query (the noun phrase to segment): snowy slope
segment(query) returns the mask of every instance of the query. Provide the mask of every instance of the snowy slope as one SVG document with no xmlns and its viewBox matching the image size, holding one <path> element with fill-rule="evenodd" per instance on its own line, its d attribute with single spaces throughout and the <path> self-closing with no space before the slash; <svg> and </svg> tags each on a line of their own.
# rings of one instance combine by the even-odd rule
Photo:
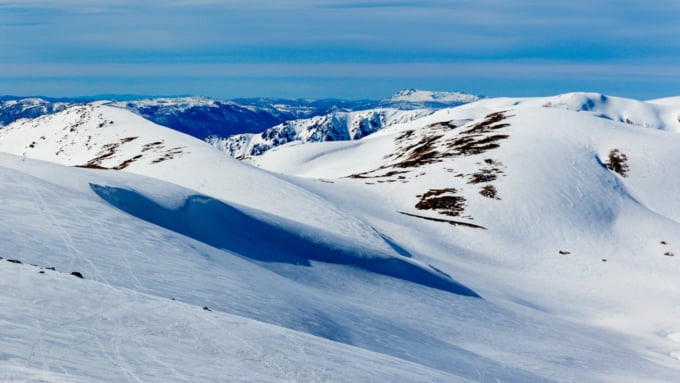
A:
<svg viewBox="0 0 680 383">
<path fill-rule="evenodd" d="M 202 192 L 217 198 L 228 200 L 274 213 L 293 219 L 297 216 L 304 223 L 314 222 L 317 218 L 307 211 L 308 207 L 331 211 L 325 202 L 300 189 L 263 172 L 258 172 L 231 159 L 199 140 L 152 123 L 127 111 L 94 103 L 69 108 L 59 113 L 21 121 L 9 125 L 0 131 L 0 150 L 4 152 L 66 165 L 98 169 L 124 170 L 161 179 Z M 281 203 L 287 196 L 299 194 L 306 199 L 305 206 L 290 208 L 288 203 Z M 252 193 L 253 188 L 259 187 L 270 182 L 278 192 L 265 196 Z"/>
<path fill-rule="evenodd" d="M 402 111 L 395 109 L 372 109 L 358 112 L 347 112 L 337 111 L 326 115 L 292 121 L 288 121 L 268 129 L 259 134 L 244 134 L 234 135 L 226 138 L 212 137 L 206 139 L 210 144 L 233 157 L 242 159 L 247 157 L 260 155 L 273 148 L 290 143 L 301 143 L 327 141 L 342 141 L 359 139 L 378 131 L 384 127 L 413 120 L 432 113 L 432 111 L 425 109 L 409 111 Z"/>
<path fill-rule="evenodd" d="M 0 151 L 77 167 L 105 170 L 119 170 L 149 176 L 189 188 L 216 199 L 214 209 L 236 215 L 240 214 L 239 210 L 221 206 L 217 201 L 225 201 L 250 210 L 257 219 L 245 230 L 257 231 L 259 219 L 280 231 L 277 241 L 303 240 L 296 251 L 303 253 L 295 257 L 295 262 L 306 262 L 310 259 L 353 265 L 392 276 L 416 280 L 423 284 L 468 294 L 475 294 L 443 273 L 400 256 L 380 233 L 363 222 L 344 213 L 330 202 L 304 189 L 234 160 L 201 141 L 149 122 L 127 111 L 95 103 L 69 108 L 59 113 L 27 121 L 19 121 L 0 131 Z M 200 199 L 187 201 L 185 208 L 191 211 L 214 203 Z M 173 216 L 165 214 L 151 217 L 167 227 Z M 178 228 L 173 226 L 175 230 L 194 233 L 201 228 L 191 226 Z M 118 195 L 125 191 L 105 191 L 101 193 L 114 193 L 112 203 L 120 203 Z M 231 246 L 224 238 L 219 238 L 219 246 Z M 136 202 L 148 210 L 154 208 L 143 205 L 145 201 L 141 199 Z M 282 251 L 277 257 L 288 259 L 290 255 Z M 206 234 L 213 240 L 214 234 Z M 274 240 L 269 246 L 277 246 Z"/>
<path fill-rule="evenodd" d="M 127 190 L 125 203 L 135 205 L 135 195 L 142 195 L 173 211 L 191 196 L 192 191 L 124 172 L 108 172 L 57 166 L 2 154 L 0 161 L 1 192 L 7 202 L 0 207 L 3 217 L 14 217 L 0 223 L 5 259 L 0 260 L 0 285 L 5 293 L 0 298 L 1 347 L 0 375 L 5 381 L 92 382 L 149 381 L 313 381 L 488 382 L 611 381 L 671 381 L 678 375 L 672 364 L 646 360 L 650 355 L 631 349 L 630 339 L 609 331 L 573 323 L 542 311 L 445 292 L 354 268 L 314 262 L 309 266 L 259 260 L 210 245 L 195 234 L 189 236 L 116 208 L 110 196 L 95 187 Z M 208 226 L 220 222 L 223 230 L 231 230 L 241 223 L 240 219 L 214 215 L 213 209 L 186 213 Z M 84 280 L 69 275 L 73 270 L 82 273 Z M 260 231 L 265 238 L 273 233 Z"/>
<path fill-rule="evenodd" d="M 680 108 L 672 103 L 644 102 L 595 94 L 577 93 L 551 97 L 523 99 L 491 99 L 441 111 L 409 123 L 392 126 L 357 142 L 329 143 L 278 148 L 248 161 L 267 169 L 308 179 L 289 178 L 351 209 L 353 213 L 393 238 L 411 237 L 409 250 L 418 258 L 436 265 L 446 272 L 457 269 L 463 283 L 484 280 L 483 286 L 474 286 L 487 299 L 508 300 L 622 333 L 621 337 L 643 340 L 638 350 L 651 350 L 670 360 L 674 353 L 672 342 L 665 338 L 680 326 L 677 302 L 680 297 L 677 279 L 680 230 L 680 204 L 677 198 L 680 182 L 676 164 L 680 162 Z"/>
<path fill-rule="evenodd" d="M 0 239 L 5 243 L 0 268 L 0 288 L 11 293 L 0 296 L 0 379 L 12 381 L 297 381 L 666 382 L 680 380 L 678 302 L 680 206 L 674 194 L 680 187 L 674 164 L 678 163 L 678 107 L 588 94 L 574 94 L 545 98 L 484 100 L 390 126 L 360 140 L 283 146 L 248 160 L 280 174 L 273 174 L 233 160 L 204 143 L 156 125 L 120 109 L 93 104 L 30 121 L 19 121 L 0 131 L 0 151 L 15 155 L 0 155 L 1 205 Z M 84 280 L 68 274 L 81 271 Z"/>
<path fill-rule="evenodd" d="M 249 261 L 247 257 L 224 250 L 127 214 L 98 196 L 92 185 L 107 185 L 141 193 L 169 207 L 182 203 L 190 191 L 157 181 L 126 174 L 67 168 L 1 155 L 0 175 L 5 203 L 0 209 L 5 218 L 0 226 L 4 260 L 0 260 L 0 283 L 3 293 L 0 299 L 0 377 L 5 381 L 165 381 L 274 381 L 288 380 L 349 382 L 366 379 L 420 381 L 467 381 L 432 367 L 390 356 L 383 346 L 353 347 L 336 342 L 348 337 L 361 337 L 361 328 L 341 318 L 350 313 L 370 321 L 387 322 L 385 306 L 374 312 L 344 296 L 332 273 L 301 266 L 299 271 L 269 270 L 268 264 Z M 348 274 L 335 272 L 342 282 L 365 288 L 375 282 L 349 270 Z M 204 224 L 215 224 L 211 212 L 195 212 Z M 240 222 L 222 222 L 221 230 L 230 230 Z M 338 295 L 324 296 L 328 288 L 339 289 Z M 82 280 L 69 274 L 74 270 L 84 275 Z M 315 276 L 317 282 L 305 282 L 304 276 Z M 280 326 L 299 329 L 292 332 Z"/>
</svg>

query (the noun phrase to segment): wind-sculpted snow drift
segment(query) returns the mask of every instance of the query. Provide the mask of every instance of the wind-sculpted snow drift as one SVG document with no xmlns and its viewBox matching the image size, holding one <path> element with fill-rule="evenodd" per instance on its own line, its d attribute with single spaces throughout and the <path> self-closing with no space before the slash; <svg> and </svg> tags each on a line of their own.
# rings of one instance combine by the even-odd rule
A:
<svg viewBox="0 0 680 383">
<path fill-rule="evenodd" d="M 374 254 L 371 249 L 365 249 L 318 229 L 280 220 L 277 226 L 257 218 L 262 212 L 250 214 L 207 196 L 189 196 L 178 209 L 167 209 L 135 191 L 92 184 L 91 189 L 103 199 L 129 214 L 218 248 L 225 249 L 256 261 L 287 263 L 306 266 L 310 266 L 310 261 L 318 261 L 352 266 L 465 296 L 478 297 L 476 293 L 436 269 L 428 270 L 410 261 L 385 254 Z"/>
</svg>

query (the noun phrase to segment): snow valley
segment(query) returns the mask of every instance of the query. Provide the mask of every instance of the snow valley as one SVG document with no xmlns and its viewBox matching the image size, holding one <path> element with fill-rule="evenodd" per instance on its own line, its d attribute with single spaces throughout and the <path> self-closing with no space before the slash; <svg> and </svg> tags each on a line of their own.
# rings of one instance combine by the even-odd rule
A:
<svg viewBox="0 0 680 383">
<path fill-rule="evenodd" d="M 199 127 L 197 132 L 169 128 L 147 120 L 141 110 L 158 101 L 127 105 L 106 101 L 59 104 L 0 128 L 1 255 L 0 266 L 0 381 L 94 382 L 148 381 L 453 382 L 667 382 L 680 380 L 680 174 L 680 99 L 641 101 L 588 93 L 574 93 L 549 97 L 488 99 L 432 92 L 404 91 L 387 100 L 308 112 L 312 101 L 276 109 L 285 121 L 258 117 L 259 131 L 233 131 L 231 138 Z"/>
</svg>

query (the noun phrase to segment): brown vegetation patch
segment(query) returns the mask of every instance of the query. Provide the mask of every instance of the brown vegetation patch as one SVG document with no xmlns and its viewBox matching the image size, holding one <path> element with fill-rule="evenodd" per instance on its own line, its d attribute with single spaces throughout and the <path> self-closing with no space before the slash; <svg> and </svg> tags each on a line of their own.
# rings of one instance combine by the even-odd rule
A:
<svg viewBox="0 0 680 383">
<path fill-rule="evenodd" d="M 389 167 L 381 167 L 371 171 L 360 173 L 356 173 L 349 176 L 347 178 L 364 179 L 381 178 L 397 176 L 401 179 L 406 178 L 398 175 L 404 174 L 410 171 L 400 171 L 394 170 L 381 174 L 373 174 L 380 170 L 385 170 Z"/>
<path fill-rule="evenodd" d="M 441 214 L 452 216 L 459 216 L 463 213 L 466 206 L 464 197 L 455 195 L 458 191 L 454 188 L 448 188 L 444 189 L 432 189 L 422 195 L 416 196 L 421 199 L 415 206 L 416 209 L 421 210 L 433 210 Z"/>
<path fill-rule="evenodd" d="M 626 155 L 617 149 L 610 150 L 608 157 L 608 161 L 604 163 L 605 167 L 611 171 L 615 172 L 623 177 L 627 177 L 629 169 L 627 162 L 628 159 Z"/>
<path fill-rule="evenodd" d="M 480 194 L 483 196 L 491 199 L 500 200 L 498 196 L 497 189 L 492 185 L 486 185 L 480 190 Z"/>
<path fill-rule="evenodd" d="M 458 126 L 453 123 L 453 121 L 448 121 L 443 122 L 439 122 L 428 125 L 427 124 L 427 128 L 432 129 L 438 129 L 442 128 L 447 129 L 454 129 L 458 127 Z"/>
<path fill-rule="evenodd" d="M 96 164 L 92 164 L 88 162 L 88 163 L 81 165 L 76 165 L 73 167 L 90 169 L 101 170 L 110 170 L 110 169 Z"/>
<path fill-rule="evenodd" d="M 80 165 L 76 165 L 76 167 L 95 169 L 110 169 L 105 167 L 101 163 L 102 161 L 112 157 L 117 153 L 117 149 L 123 144 L 136 140 L 139 137 L 135 136 L 136 137 L 127 137 L 120 139 L 120 142 L 116 142 L 103 145 L 102 148 L 95 158 L 89 160 L 86 164 Z M 126 167 L 132 162 L 141 157 L 141 155 L 125 161 L 117 166 L 110 168 L 118 170 Z M 88 144 L 89 141 L 91 137 L 88 137 Z"/>
<path fill-rule="evenodd" d="M 468 156 L 481 154 L 500 147 L 498 141 L 509 138 L 511 136 L 504 134 L 496 134 L 498 135 L 486 136 L 466 136 L 459 139 L 453 140 L 447 143 L 448 148 L 455 151 L 459 155 Z"/>
<path fill-rule="evenodd" d="M 507 111 L 500 111 L 487 115 L 483 121 L 473 125 L 468 129 L 463 132 L 470 134 L 477 133 L 477 134 L 490 132 L 491 131 L 500 129 L 511 126 L 507 123 L 498 124 L 502 121 L 512 116 L 506 115 Z"/>
<path fill-rule="evenodd" d="M 396 138 L 395 137 L 395 142 L 398 143 L 400 143 L 410 138 L 414 135 L 415 131 L 416 130 L 406 130 L 400 135 Z"/>
<path fill-rule="evenodd" d="M 134 162 L 139 159 L 143 157 L 142 153 L 129 159 L 114 167 L 112 168 L 116 170 L 121 170 L 127 167 Z"/>
<path fill-rule="evenodd" d="M 469 179 L 467 183 L 470 184 L 487 184 L 483 186 L 479 193 L 483 196 L 492 199 L 500 200 L 496 187 L 487 183 L 497 180 L 498 176 L 503 174 L 503 170 L 500 168 L 504 166 L 500 161 L 496 161 L 487 157 L 483 162 L 477 164 L 481 166 L 477 173 L 468 174 Z"/>
<path fill-rule="evenodd" d="M 98 153 L 97 157 L 93 158 L 83 165 L 78 165 L 77 167 L 89 168 L 94 169 L 108 169 L 101 165 L 101 160 L 102 161 L 115 155 L 116 154 L 116 150 L 120 147 L 120 143 L 110 143 L 102 146 L 102 150 Z"/>
<path fill-rule="evenodd" d="M 402 160 L 391 165 L 392 167 L 403 168 L 412 168 L 440 161 L 440 152 L 436 150 L 437 143 L 444 135 L 425 135 L 416 143 L 402 148 L 401 156 Z"/>
<path fill-rule="evenodd" d="M 470 179 L 467 183 L 471 184 L 488 183 L 493 181 L 497 179 L 497 175 L 490 169 L 481 169 L 476 173 L 470 174 Z"/>
<path fill-rule="evenodd" d="M 459 221 L 424 216 L 414 214 L 405 212 L 398 212 L 401 214 L 406 215 L 412 217 L 419 218 L 431 221 L 438 222 L 447 223 L 454 226 L 463 226 L 473 228 L 477 228 L 486 230 L 486 228 L 482 226 L 470 223 Z"/>
<path fill-rule="evenodd" d="M 176 147 L 166 151 L 166 153 L 162 156 L 152 161 L 152 164 L 154 164 L 173 159 L 184 154 L 183 149 L 186 147 Z"/>
<path fill-rule="evenodd" d="M 415 168 L 443 161 L 444 159 L 462 155 L 466 156 L 482 154 L 490 150 L 500 147 L 499 141 L 509 138 L 508 134 L 496 134 L 488 135 L 487 133 L 510 126 L 509 124 L 499 122 L 510 117 L 504 112 L 491 113 L 482 121 L 473 125 L 452 138 L 444 140 L 442 129 L 448 130 L 458 128 L 453 122 L 440 122 L 426 126 L 418 141 L 414 143 L 416 134 L 415 130 L 407 130 L 395 139 L 398 149 L 395 153 L 389 155 L 385 158 L 397 160 L 386 167 L 397 168 Z M 433 134 L 431 131 L 438 132 Z"/>
<path fill-rule="evenodd" d="M 155 141 L 157 142 L 148 143 L 144 145 L 143 144 L 142 151 L 143 152 L 153 149 L 162 149 L 163 147 L 163 142 L 161 141 Z"/>
<path fill-rule="evenodd" d="M 76 165 L 76 167 L 103 170 L 111 169 L 116 170 L 121 170 L 126 168 L 131 164 L 140 159 L 143 158 L 143 154 L 136 155 L 128 159 L 113 167 L 104 167 L 101 162 L 114 156 L 121 145 L 135 140 L 140 137 L 137 136 L 121 138 L 119 142 L 110 143 L 102 146 L 102 148 L 95 158 L 89 160 L 86 164 L 80 165 Z M 177 147 L 169 150 L 160 158 L 153 161 L 155 163 L 170 159 L 177 155 L 182 154 L 182 148 Z M 153 149 L 161 149 L 164 142 L 160 141 L 155 142 L 143 145 L 141 152 L 144 152 Z"/>
<path fill-rule="evenodd" d="M 505 111 L 488 114 L 481 121 L 467 123 L 460 128 L 453 121 L 433 123 L 420 129 L 411 129 L 404 131 L 395 138 L 396 150 L 384 158 L 390 162 L 372 170 L 347 176 L 356 179 L 376 179 L 377 183 L 398 182 L 408 182 L 408 178 L 403 174 L 411 173 L 417 169 L 423 174 L 421 169 L 425 166 L 435 164 L 459 156 L 467 156 L 478 155 L 500 147 L 500 141 L 511 137 L 500 130 L 511 125 L 502 121 L 512 117 Z M 419 196 L 420 200 L 415 207 L 420 210 L 432 210 L 444 215 L 459 216 L 464 212 L 466 201 L 464 197 L 456 195 L 456 189 L 437 189 Z M 469 175 L 455 175 L 459 177 L 469 177 L 468 184 L 490 183 L 504 173 L 501 169 L 502 164 L 491 159 L 485 159 L 480 165 L 479 171 Z M 487 198 L 499 199 L 495 187 L 486 185 L 480 193 Z M 455 169 L 447 168 L 447 172 L 454 173 Z"/>
</svg>

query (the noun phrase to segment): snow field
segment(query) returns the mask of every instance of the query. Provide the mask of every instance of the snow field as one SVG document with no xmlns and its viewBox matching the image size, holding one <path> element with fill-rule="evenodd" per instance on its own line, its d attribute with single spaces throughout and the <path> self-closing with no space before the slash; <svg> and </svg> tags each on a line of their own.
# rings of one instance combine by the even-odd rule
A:
<svg viewBox="0 0 680 383">
<path fill-rule="evenodd" d="M 212 381 L 224 379 L 239 381 L 491 381 L 532 382 L 566 381 L 669 382 L 680 378 L 677 329 L 680 217 L 678 199 L 676 107 L 667 102 L 647 103 L 592 94 L 570 94 L 547 98 L 483 100 L 389 127 L 359 141 L 284 146 L 251 160 L 267 172 L 227 158 L 209 146 L 113 108 L 88 105 L 89 117 L 71 110 L 36 120 L 18 122 L 0 131 L 0 150 L 14 155 L 0 155 L 0 192 L 6 200 L 0 207 L 0 232 L 5 260 L 0 260 L 1 306 L 0 331 L 0 380 L 66 381 Z M 465 199 L 464 207 L 454 215 L 415 207 L 427 193 L 443 191 Z M 454 155 L 464 131 L 484 125 L 465 139 L 502 135 L 489 150 Z M 438 150 L 442 160 L 395 168 L 419 147 Z M 605 166 L 614 148 L 626 155 L 627 175 L 617 174 Z M 467 287 L 482 297 L 475 297 L 434 286 L 432 276 Z M 125 166 L 118 171 L 72 168 L 93 161 L 104 169 Z M 481 186 L 494 185 L 498 199 L 480 195 Z M 110 156 L 106 144 L 118 143 Z M 68 274 L 81 271 L 84 280 Z M 489 122 L 500 111 L 499 122 Z M 425 271 L 426 279 L 412 277 Z"/>
</svg>

